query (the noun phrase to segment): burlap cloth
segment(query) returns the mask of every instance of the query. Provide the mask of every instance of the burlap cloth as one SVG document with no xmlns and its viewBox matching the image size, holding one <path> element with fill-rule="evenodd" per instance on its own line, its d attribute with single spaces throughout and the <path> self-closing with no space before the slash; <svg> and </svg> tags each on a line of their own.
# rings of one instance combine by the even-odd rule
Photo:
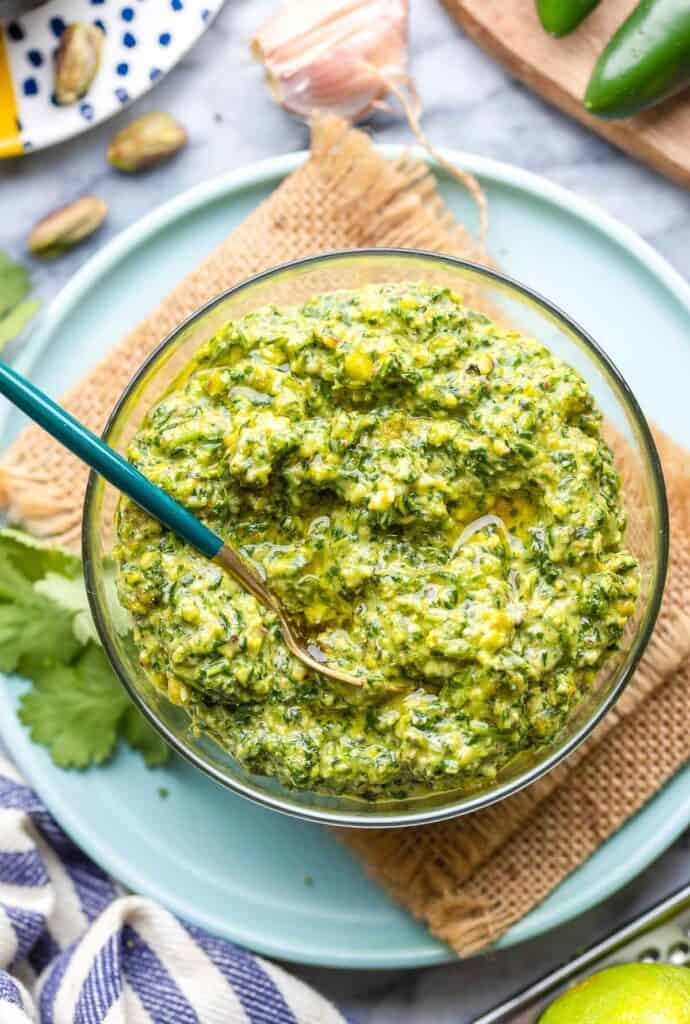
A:
<svg viewBox="0 0 690 1024">
<path fill-rule="evenodd" d="M 644 660 L 619 702 L 586 744 L 550 775 L 514 797 L 477 814 L 437 825 L 403 830 L 339 831 L 339 836 L 363 862 L 368 872 L 439 937 L 465 955 L 491 942 L 539 902 L 659 789 L 685 762 L 690 753 L 690 521 L 690 473 L 685 452 L 663 435 L 657 435 L 669 491 L 672 531 L 670 572 L 661 616 Z M 143 358 L 181 319 L 223 289 L 254 272 L 288 259 L 332 249 L 382 245 L 423 248 L 474 257 L 472 238 L 444 206 L 425 167 L 408 158 L 391 164 L 376 154 L 366 136 L 331 118 L 314 126 L 311 159 L 294 173 L 128 336 L 63 399 L 66 405 L 93 430 L 100 431 L 114 402 Z M 42 537 L 73 544 L 77 541 L 85 476 L 84 468 L 36 427 L 29 427 L 0 462 L 0 502 L 11 518 Z"/>
</svg>

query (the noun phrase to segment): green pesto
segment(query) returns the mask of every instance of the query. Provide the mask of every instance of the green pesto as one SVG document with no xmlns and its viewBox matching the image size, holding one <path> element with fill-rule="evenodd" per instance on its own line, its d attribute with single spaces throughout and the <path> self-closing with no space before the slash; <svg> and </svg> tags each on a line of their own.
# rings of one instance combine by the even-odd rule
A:
<svg viewBox="0 0 690 1024">
<path fill-rule="evenodd" d="M 118 583 L 121 600 L 132 614 L 141 663 L 155 685 L 188 710 L 195 728 L 210 734 L 255 773 L 278 776 L 286 785 L 381 799 L 436 789 L 473 788 L 491 778 L 514 756 L 551 740 L 589 688 L 633 612 L 638 588 L 637 563 L 624 547 L 625 517 L 611 452 L 601 435 L 601 417 L 581 376 L 533 340 L 498 327 L 445 288 L 406 283 L 317 296 L 299 308 L 266 307 L 220 329 L 147 417 L 128 450 L 130 461 L 265 570 L 274 593 L 302 621 L 309 636 L 336 661 L 367 676 L 361 689 L 309 675 L 286 651 L 275 619 L 222 572 L 123 498 L 118 515 Z"/>
</svg>

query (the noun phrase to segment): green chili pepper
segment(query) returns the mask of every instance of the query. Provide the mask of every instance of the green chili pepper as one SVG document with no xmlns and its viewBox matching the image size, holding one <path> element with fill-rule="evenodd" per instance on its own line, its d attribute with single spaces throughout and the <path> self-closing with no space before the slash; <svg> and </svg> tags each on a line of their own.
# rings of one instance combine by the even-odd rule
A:
<svg viewBox="0 0 690 1024">
<path fill-rule="evenodd" d="M 574 30 L 598 4 L 600 0 L 536 0 L 537 11 L 541 22 L 545 30 L 556 36 L 562 36 Z"/>
<path fill-rule="evenodd" d="M 690 83 L 690 4 L 685 0 L 643 0 L 613 36 L 596 64 L 586 91 L 584 103 L 587 111 L 605 118 L 624 118 L 652 106 Z"/>
</svg>

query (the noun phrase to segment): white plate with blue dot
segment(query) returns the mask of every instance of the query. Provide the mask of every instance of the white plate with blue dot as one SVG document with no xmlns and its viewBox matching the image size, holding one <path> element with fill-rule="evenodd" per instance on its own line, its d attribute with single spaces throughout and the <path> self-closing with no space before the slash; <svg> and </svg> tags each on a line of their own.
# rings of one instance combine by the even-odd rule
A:
<svg viewBox="0 0 690 1024">
<path fill-rule="evenodd" d="M 207 28 L 222 4 L 222 0 L 50 0 L 45 4 L 0 28 L 0 157 L 13 156 L 46 147 L 71 137 L 106 119 L 143 94 L 163 75 L 169 71 Z M 53 99 L 53 71 L 54 55 L 60 36 L 67 25 L 77 21 L 97 24 L 105 34 L 105 42 L 99 71 L 88 93 L 81 101 L 69 106 L 58 106 Z"/>
</svg>

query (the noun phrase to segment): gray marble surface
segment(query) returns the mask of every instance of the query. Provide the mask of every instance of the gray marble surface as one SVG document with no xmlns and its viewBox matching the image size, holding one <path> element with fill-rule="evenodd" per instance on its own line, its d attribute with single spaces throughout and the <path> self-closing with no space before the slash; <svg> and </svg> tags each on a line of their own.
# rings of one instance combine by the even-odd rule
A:
<svg viewBox="0 0 690 1024">
<path fill-rule="evenodd" d="M 102 195 L 111 205 L 107 226 L 95 239 L 56 262 L 32 268 L 39 293 L 48 300 L 99 247 L 154 206 L 205 179 L 262 158 L 305 147 L 308 132 L 273 105 L 261 86 L 261 70 L 248 59 L 246 42 L 254 27 L 272 8 L 275 0 L 229 0 L 215 24 L 184 61 L 131 111 L 77 139 L 24 159 L 0 164 L 0 247 L 23 256 L 27 232 L 37 217 L 85 191 Z M 690 273 L 690 204 L 687 193 L 650 172 L 548 107 L 510 79 L 462 35 L 435 0 L 412 0 L 412 71 L 426 105 L 425 126 L 433 141 L 521 165 L 592 199 L 641 234 L 685 274 Z M 441 968 L 418 971 L 354 972 L 299 968 L 298 973 L 345 1006 L 364 1024 L 466 1024 L 482 1011 L 640 909 L 651 904 L 689 878 L 688 841 L 683 839 L 632 885 L 565 928 L 516 948 Z M 136 181 L 111 173 L 104 160 L 106 140 L 130 115 L 151 109 L 169 109 L 190 128 L 190 149 L 177 160 Z M 375 136 L 382 141 L 408 141 L 408 131 L 399 119 L 386 115 L 374 121 Z"/>
</svg>

